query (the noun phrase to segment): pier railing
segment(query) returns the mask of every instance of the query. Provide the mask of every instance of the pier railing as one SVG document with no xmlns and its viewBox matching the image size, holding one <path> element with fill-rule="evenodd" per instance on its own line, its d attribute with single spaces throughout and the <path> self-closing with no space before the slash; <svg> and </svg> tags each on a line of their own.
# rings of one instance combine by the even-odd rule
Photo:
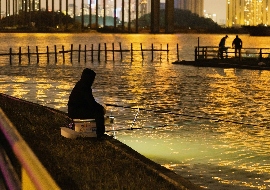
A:
<svg viewBox="0 0 270 190">
<path fill-rule="evenodd" d="M 9 51 L 2 53 L 0 51 L 0 57 L 5 56 L 9 59 L 10 66 L 15 62 L 21 63 L 26 61 L 29 63 L 35 61 L 38 65 L 41 56 L 47 60 L 47 63 L 49 63 L 51 58 L 56 64 L 60 58 L 62 62 L 65 63 L 67 59 L 70 59 L 70 62 L 76 61 L 80 63 L 82 61 L 95 61 L 93 60 L 101 61 L 101 60 L 105 61 L 110 60 L 114 61 L 117 59 L 121 61 L 124 60 L 124 56 L 129 57 L 131 62 L 135 61 L 134 60 L 134 56 L 136 53 L 136 58 L 141 57 L 141 60 L 143 60 L 151 58 L 151 62 L 155 59 L 164 59 L 164 55 L 169 61 L 169 44 L 163 45 L 165 44 L 152 44 L 147 46 L 140 43 L 140 45 L 137 44 L 135 49 L 133 43 L 130 44 L 130 46 L 126 46 L 123 48 L 121 43 L 116 44 L 114 43 L 109 44 L 105 43 L 100 43 L 93 45 L 95 44 L 86 45 L 82 46 L 80 43 L 76 49 L 72 43 L 69 48 L 63 45 L 59 48 L 55 44 L 52 50 L 48 47 L 50 46 L 46 46 L 46 50 L 40 51 L 40 47 L 36 46 L 33 50 L 28 46 L 23 48 L 19 47 L 18 49 L 10 48 Z M 179 54 L 178 43 L 176 49 L 177 58 L 179 61 Z"/>
<path fill-rule="evenodd" d="M 256 60 L 270 59 L 270 48 L 241 48 L 240 52 L 240 56 L 235 54 L 235 48 L 228 47 L 227 46 L 223 52 L 223 57 L 226 58 L 233 58 L 237 57 L 242 60 L 245 59 L 258 59 Z M 216 59 L 220 59 L 220 50 L 218 46 L 196 46 L 194 56 L 195 54 L 195 60 L 199 60 Z"/>
<path fill-rule="evenodd" d="M 46 190 L 51 189 L 55 190 L 60 189 L 44 167 L 20 135 L 19 133 L 7 117 L 4 112 L 0 108 L 0 135 L 1 139 L 0 150 L 0 163 L 1 177 L 0 181 L 4 181 L 4 185 L 8 189 L 24 189 L 22 190 L 35 189 Z M 17 171 L 15 166 L 19 165 L 22 171 Z"/>
</svg>

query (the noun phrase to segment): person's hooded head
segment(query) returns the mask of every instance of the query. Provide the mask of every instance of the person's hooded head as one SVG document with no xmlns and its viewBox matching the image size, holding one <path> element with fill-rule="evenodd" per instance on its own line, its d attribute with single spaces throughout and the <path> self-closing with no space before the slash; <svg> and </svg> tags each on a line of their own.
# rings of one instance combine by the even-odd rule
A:
<svg viewBox="0 0 270 190">
<path fill-rule="evenodd" d="M 92 86 L 93 83 L 96 75 L 96 73 L 92 70 L 88 68 L 85 68 L 82 73 L 81 77 L 81 81 L 85 84 L 91 86 Z"/>
</svg>

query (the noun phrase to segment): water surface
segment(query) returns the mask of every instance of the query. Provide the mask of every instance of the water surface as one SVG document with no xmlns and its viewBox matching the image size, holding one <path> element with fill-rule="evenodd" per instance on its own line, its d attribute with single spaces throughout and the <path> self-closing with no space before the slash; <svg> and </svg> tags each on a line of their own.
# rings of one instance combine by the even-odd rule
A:
<svg viewBox="0 0 270 190">
<path fill-rule="evenodd" d="M 70 92 L 85 67 L 89 67 L 96 71 L 97 77 L 93 87 L 96 99 L 101 103 L 112 105 L 107 107 L 108 113 L 115 116 L 115 124 L 106 130 L 135 127 L 144 128 L 139 130 L 122 130 L 115 132 L 108 132 L 143 155 L 165 166 L 202 187 L 213 189 L 270 189 L 269 130 L 270 88 L 269 90 L 270 71 L 259 71 L 235 69 L 207 68 L 200 68 L 189 66 L 174 65 L 170 63 L 177 59 L 176 52 L 177 42 L 179 46 L 179 53 L 180 59 L 193 60 L 194 46 L 198 45 L 198 38 L 201 45 L 217 45 L 222 35 L 184 34 L 166 35 L 132 34 L 118 35 L 89 33 L 91 34 L 0 34 L 1 43 L 0 52 L 8 52 L 11 46 L 14 52 L 22 46 L 22 51 L 26 53 L 28 45 L 32 53 L 38 45 L 40 52 L 46 52 L 46 46 L 53 50 L 55 44 L 60 51 L 63 45 L 66 50 L 74 43 L 74 48 L 78 49 L 79 44 L 88 46 L 107 43 L 109 49 L 114 42 L 116 46 L 121 42 L 123 48 L 129 49 L 132 43 L 134 49 L 140 49 L 140 42 L 146 48 L 150 48 L 152 43 L 157 47 L 165 47 L 169 44 L 170 54 L 156 52 L 153 62 L 150 54 L 145 52 L 143 61 L 140 51 L 134 52 L 133 63 L 129 53 L 124 54 L 123 61 L 120 61 L 120 55 L 116 54 L 116 61 L 112 61 L 112 54 L 108 54 L 108 61 L 101 56 L 102 62 L 92 61 L 89 52 L 85 63 L 82 55 L 80 64 L 78 60 L 78 54 L 74 53 L 72 63 L 67 55 L 65 63 L 60 53 L 56 64 L 52 54 L 48 63 L 45 55 L 41 57 L 38 65 L 34 54 L 29 64 L 26 55 L 22 59 L 22 63 L 18 65 L 18 58 L 14 57 L 11 66 L 8 57 L 0 57 L 0 92 L 61 110 L 67 111 L 67 103 Z M 268 47 L 270 39 L 266 37 L 251 37 L 246 35 L 240 36 L 243 41 L 244 47 Z M 228 47 L 235 36 L 230 34 L 227 43 Z"/>
</svg>

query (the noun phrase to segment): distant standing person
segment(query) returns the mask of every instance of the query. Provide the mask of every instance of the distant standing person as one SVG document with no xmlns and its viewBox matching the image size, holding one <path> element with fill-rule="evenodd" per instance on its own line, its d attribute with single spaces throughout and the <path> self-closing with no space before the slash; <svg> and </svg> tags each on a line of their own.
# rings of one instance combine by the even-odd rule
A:
<svg viewBox="0 0 270 190">
<path fill-rule="evenodd" d="M 69 97 L 68 106 L 68 116 L 73 119 L 95 119 L 96 123 L 97 129 L 96 133 L 98 138 L 102 137 L 105 134 L 104 116 L 106 112 L 105 108 L 102 105 L 95 101 L 95 100 L 92 93 L 92 85 L 95 79 L 96 73 L 92 70 L 88 68 L 85 68 L 82 73 L 81 78 L 76 84 L 71 93 Z"/>
<path fill-rule="evenodd" d="M 235 48 L 235 57 L 237 57 L 237 52 L 238 54 L 240 59 L 241 55 L 242 41 L 238 36 L 237 34 L 236 37 L 233 41 L 232 43 L 232 47 Z"/>
<path fill-rule="evenodd" d="M 228 35 L 226 35 L 226 36 L 222 38 L 219 44 L 219 56 L 222 60 L 224 58 L 223 55 L 224 50 L 226 52 L 228 48 L 225 47 L 225 43 L 227 38 L 228 38 Z"/>
</svg>

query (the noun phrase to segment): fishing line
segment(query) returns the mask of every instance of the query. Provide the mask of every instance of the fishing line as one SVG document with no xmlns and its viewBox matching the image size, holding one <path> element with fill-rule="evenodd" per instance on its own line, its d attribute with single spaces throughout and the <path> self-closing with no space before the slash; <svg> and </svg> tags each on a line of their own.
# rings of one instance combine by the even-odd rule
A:
<svg viewBox="0 0 270 190">
<path fill-rule="evenodd" d="M 134 119 L 130 128 L 132 129 L 130 130 L 135 129 L 133 127 L 135 123 L 139 113 L 139 109 L 140 110 L 138 106 L 138 110 L 136 114 Z"/>
<path fill-rule="evenodd" d="M 199 116 L 187 114 L 181 113 L 175 113 L 171 112 L 169 113 L 177 116 L 181 116 L 193 118 L 209 120 L 216 122 L 222 122 L 238 124 L 243 125 L 248 125 L 262 127 L 266 127 L 260 124 L 252 124 L 238 121 L 234 121 L 223 119 L 210 117 L 204 116 Z M 106 106 L 117 107 L 133 109 L 139 109 L 135 107 L 130 106 L 126 106 L 113 104 L 106 104 Z M 168 111 L 160 110 L 156 110 L 141 108 L 139 108 L 142 111 L 147 111 L 157 113 L 168 113 Z M 136 120 L 137 114 L 139 113 L 137 113 L 134 119 L 135 120 Z"/>
<path fill-rule="evenodd" d="M 131 130 L 140 129 L 149 128 L 153 129 L 162 127 L 171 126 L 175 125 L 178 126 L 177 124 L 166 124 L 158 126 L 153 126 L 137 127 L 138 128 L 133 127 L 136 121 L 139 114 L 140 109 L 138 106 L 138 110 L 134 118 L 130 128 L 125 128 L 115 129 L 105 131 L 107 132 L 112 132 L 126 130 Z"/>
<path fill-rule="evenodd" d="M 125 128 L 115 129 L 105 131 L 107 132 L 114 132 L 118 131 L 131 130 L 147 129 L 153 129 L 166 127 L 171 126 L 178 126 L 178 124 L 165 124 L 163 125 L 153 126 L 149 126 L 134 128 Z"/>
</svg>

